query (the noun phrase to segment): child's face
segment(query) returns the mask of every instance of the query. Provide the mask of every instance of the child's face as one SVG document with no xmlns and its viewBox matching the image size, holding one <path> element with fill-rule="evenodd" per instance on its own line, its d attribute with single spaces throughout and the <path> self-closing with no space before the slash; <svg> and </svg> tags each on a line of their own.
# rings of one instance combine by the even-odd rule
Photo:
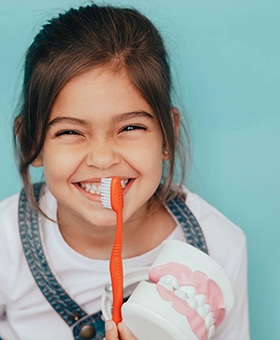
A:
<svg viewBox="0 0 280 340">
<path fill-rule="evenodd" d="M 153 195 L 159 184 L 162 173 L 163 147 L 163 139 L 159 124 L 152 109 L 133 86 L 124 72 L 114 73 L 109 69 L 102 68 L 91 70 L 83 75 L 76 77 L 69 81 L 59 94 L 52 110 L 44 146 L 37 162 L 42 162 L 44 167 L 45 179 L 50 190 L 57 200 L 58 204 L 58 214 L 60 221 L 68 223 L 90 224 L 102 226 L 115 224 L 115 216 L 113 212 L 102 207 L 100 195 L 98 190 L 101 178 L 116 176 L 124 180 L 124 221 L 137 216 L 147 208 L 147 202 Z"/>
</svg>

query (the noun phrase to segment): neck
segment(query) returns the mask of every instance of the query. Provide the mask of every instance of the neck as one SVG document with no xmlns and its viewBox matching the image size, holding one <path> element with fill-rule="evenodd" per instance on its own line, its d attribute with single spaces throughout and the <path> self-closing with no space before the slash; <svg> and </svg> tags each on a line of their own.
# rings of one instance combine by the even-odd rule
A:
<svg viewBox="0 0 280 340">
<path fill-rule="evenodd" d="M 163 205 L 161 205 L 157 208 L 151 209 L 147 206 L 143 207 L 140 211 L 123 224 L 123 258 L 131 258 L 143 254 L 159 245 L 174 229 L 176 224 Z M 90 258 L 108 260 L 110 256 L 115 236 L 115 226 L 108 227 L 83 224 L 83 228 L 80 227 L 80 224 L 70 223 L 65 224 L 59 223 L 59 228 L 64 239 L 68 245 L 81 254 Z"/>
</svg>

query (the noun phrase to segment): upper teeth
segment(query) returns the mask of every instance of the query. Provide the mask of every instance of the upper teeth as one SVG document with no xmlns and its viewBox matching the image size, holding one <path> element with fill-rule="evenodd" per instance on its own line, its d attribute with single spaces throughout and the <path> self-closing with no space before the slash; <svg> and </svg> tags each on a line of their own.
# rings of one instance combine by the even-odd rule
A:
<svg viewBox="0 0 280 340">
<path fill-rule="evenodd" d="M 206 296 L 203 294 L 197 294 L 195 287 L 191 286 L 179 286 L 178 281 L 173 275 L 166 275 L 161 277 L 157 283 L 172 292 L 182 300 L 187 301 L 188 305 L 198 313 L 204 321 L 205 325 L 208 330 L 208 340 L 213 335 L 214 327 L 214 323 L 213 314 L 210 308 L 209 304 L 206 303 Z"/>
<path fill-rule="evenodd" d="M 101 183 L 93 182 L 95 183 L 88 182 L 80 183 L 81 187 L 86 191 L 92 194 L 102 195 L 101 194 Z M 120 180 L 122 188 L 124 189 L 128 182 L 128 179 L 124 180 Z"/>
</svg>

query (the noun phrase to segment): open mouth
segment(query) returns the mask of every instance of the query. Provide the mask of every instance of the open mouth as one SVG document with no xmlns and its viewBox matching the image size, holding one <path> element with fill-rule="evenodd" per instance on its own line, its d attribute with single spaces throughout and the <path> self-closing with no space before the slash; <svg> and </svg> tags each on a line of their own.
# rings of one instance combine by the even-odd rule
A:
<svg viewBox="0 0 280 340">
<path fill-rule="evenodd" d="M 173 262 L 157 267 L 151 269 L 149 276 L 152 281 L 156 283 L 158 292 L 162 299 L 171 302 L 174 309 L 181 315 L 185 315 L 194 333 L 198 339 L 210 339 L 213 335 L 216 329 L 224 319 L 225 313 L 223 295 L 219 286 L 205 274 L 199 271 L 192 271 L 188 266 L 178 263 Z"/>
<path fill-rule="evenodd" d="M 101 181 L 96 181 L 92 182 L 79 182 L 78 185 L 80 188 L 91 194 L 97 195 L 101 195 Z M 128 184 L 131 180 L 132 179 L 122 179 L 120 180 L 122 188 L 125 189 Z"/>
</svg>

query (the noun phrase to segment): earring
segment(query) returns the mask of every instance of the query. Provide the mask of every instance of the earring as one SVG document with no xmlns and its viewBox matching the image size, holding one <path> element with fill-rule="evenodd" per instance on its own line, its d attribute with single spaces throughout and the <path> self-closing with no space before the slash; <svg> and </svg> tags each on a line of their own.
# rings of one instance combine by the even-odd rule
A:
<svg viewBox="0 0 280 340">
<path fill-rule="evenodd" d="M 162 152 L 166 155 L 168 155 L 168 151 L 166 150 L 165 150 Z"/>
</svg>

